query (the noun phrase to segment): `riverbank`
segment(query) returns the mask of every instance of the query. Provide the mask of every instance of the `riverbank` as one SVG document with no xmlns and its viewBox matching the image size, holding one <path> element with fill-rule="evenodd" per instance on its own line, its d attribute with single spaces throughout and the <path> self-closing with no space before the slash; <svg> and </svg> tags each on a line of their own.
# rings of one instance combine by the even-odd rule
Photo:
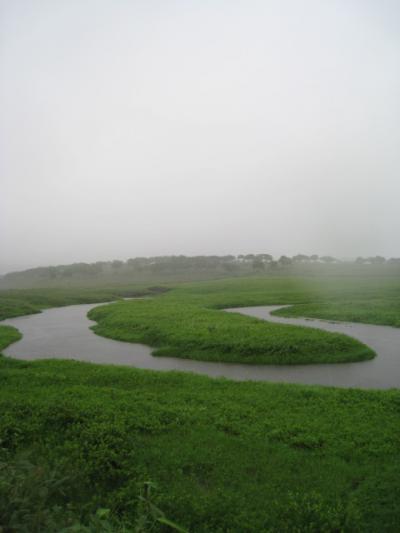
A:
<svg viewBox="0 0 400 533">
<path fill-rule="evenodd" d="M 161 371 L 176 370 L 196 373 L 214 377 L 225 377 L 229 379 L 310 384 L 346 387 L 387 389 L 400 386 L 400 359 L 397 354 L 400 344 L 400 329 L 382 326 L 373 326 L 358 324 L 335 323 L 313 320 L 288 319 L 275 316 L 276 306 L 259 306 L 252 308 L 241 308 L 230 310 L 274 322 L 287 322 L 302 326 L 303 334 L 320 328 L 336 333 L 344 333 L 348 336 L 352 336 L 373 349 L 378 355 L 373 360 L 347 364 L 282 365 L 233 364 L 215 361 L 198 361 L 185 358 L 152 356 L 152 347 L 141 344 L 117 341 L 95 335 L 90 327 L 96 324 L 89 320 L 86 315 L 95 305 L 87 304 L 45 310 L 41 313 L 30 316 L 9 319 L 4 323 L 16 327 L 23 335 L 22 340 L 8 347 L 4 352 L 7 356 L 27 360 L 56 358 L 78 360 L 105 364 L 109 363 Z M 213 311 L 218 314 L 229 314 L 222 311 Z"/>
</svg>

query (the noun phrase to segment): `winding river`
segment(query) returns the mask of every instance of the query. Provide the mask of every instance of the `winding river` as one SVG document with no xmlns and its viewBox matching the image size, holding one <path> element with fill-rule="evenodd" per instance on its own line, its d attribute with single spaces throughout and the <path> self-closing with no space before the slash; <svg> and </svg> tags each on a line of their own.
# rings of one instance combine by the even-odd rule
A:
<svg viewBox="0 0 400 533">
<path fill-rule="evenodd" d="M 120 342 L 98 336 L 89 329 L 93 322 L 86 317 L 88 311 L 99 304 L 84 304 L 45 310 L 39 314 L 24 316 L 6 320 L 1 323 L 17 327 L 23 335 L 22 339 L 8 347 L 3 353 L 8 356 L 26 360 L 52 358 L 67 359 L 74 359 L 88 362 L 127 365 L 145 369 L 187 371 L 207 375 L 211 377 L 224 377 L 235 380 L 246 380 L 324 385 L 332 386 L 387 389 L 400 386 L 400 328 L 382 326 L 303 319 L 290 319 L 272 316 L 271 312 L 283 306 L 268 306 L 227 309 L 228 312 L 237 312 L 269 321 L 310 327 L 347 334 L 370 346 L 377 353 L 377 357 L 369 361 L 341 364 L 279 366 L 275 365 L 250 365 L 196 361 L 185 359 L 166 357 L 152 357 L 151 348 L 145 345 Z"/>
</svg>

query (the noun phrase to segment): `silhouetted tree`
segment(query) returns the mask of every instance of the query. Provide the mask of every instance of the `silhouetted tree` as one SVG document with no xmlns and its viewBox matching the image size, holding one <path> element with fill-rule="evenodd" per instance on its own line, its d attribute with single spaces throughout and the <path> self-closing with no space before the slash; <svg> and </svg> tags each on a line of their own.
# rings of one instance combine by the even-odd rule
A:
<svg viewBox="0 0 400 533">
<path fill-rule="evenodd" d="M 323 256 L 319 259 L 325 263 L 333 263 L 337 261 L 334 257 L 330 256 Z"/>
<path fill-rule="evenodd" d="M 265 269 L 265 265 L 263 261 L 259 258 L 256 257 L 252 262 L 252 268 L 257 271 L 261 271 Z"/>
<path fill-rule="evenodd" d="M 372 264 L 383 264 L 387 261 L 386 260 L 384 257 L 380 256 L 377 255 L 377 256 L 369 258 L 369 262 Z"/>
<path fill-rule="evenodd" d="M 124 262 L 120 260 L 113 260 L 111 264 L 114 269 L 120 269 L 124 264 Z"/>
<path fill-rule="evenodd" d="M 279 258 L 278 263 L 282 266 L 288 266 L 292 264 L 292 259 L 284 255 Z"/>
<path fill-rule="evenodd" d="M 308 256 L 303 254 L 298 254 L 292 258 L 294 262 L 304 262 L 309 260 Z"/>
<path fill-rule="evenodd" d="M 267 262 L 268 263 L 272 261 L 273 260 L 273 256 L 269 254 L 259 254 L 258 253 L 257 258 L 260 258 L 263 262 Z"/>
</svg>

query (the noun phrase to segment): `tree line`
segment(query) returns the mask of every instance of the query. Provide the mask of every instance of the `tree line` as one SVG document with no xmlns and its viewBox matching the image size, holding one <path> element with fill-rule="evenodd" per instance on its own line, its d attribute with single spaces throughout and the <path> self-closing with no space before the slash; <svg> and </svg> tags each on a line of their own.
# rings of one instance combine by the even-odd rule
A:
<svg viewBox="0 0 400 533">
<path fill-rule="evenodd" d="M 10 272 L 3 277 L 3 281 L 18 281 L 21 277 L 36 280 L 67 280 L 71 278 L 84 278 L 117 277 L 122 275 L 139 274 L 164 275 L 170 273 L 199 272 L 218 272 L 226 274 L 244 273 L 258 271 L 267 271 L 271 272 L 293 268 L 299 265 L 329 265 L 340 264 L 371 265 L 400 265 L 400 258 L 386 258 L 378 255 L 373 257 L 358 257 L 353 261 L 344 261 L 329 255 L 313 255 L 300 254 L 289 256 L 283 255 L 275 259 L 272 254 L 264 253 L 255 254 L 223 255 L 205 255 L 191 256 L 179 255 L 129 258 L 125 261 L 116 259 L 111 261 L 99 261 L 92 263 L 83 262 L 66 265 L 39 267 L 19 272 Z"/>
</svg>

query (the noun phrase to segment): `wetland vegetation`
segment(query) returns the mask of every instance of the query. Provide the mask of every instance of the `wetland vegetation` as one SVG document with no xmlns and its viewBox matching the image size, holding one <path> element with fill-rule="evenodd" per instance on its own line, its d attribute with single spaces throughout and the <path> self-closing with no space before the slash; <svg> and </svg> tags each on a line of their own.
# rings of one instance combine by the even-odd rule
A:
<svg viewBox="0 0 400 533">
<path fill-rule="evenodd" d="M 325 332 L 320 330 L 272 323 L 258 319 L 208 308 L 193 304 L 186 304 L 175 297 L 172 292 L 172 299 L 167 296 L 153 300 L 126 301 L 92 309 L 88 316 L 99 323 L 92 328 L 96 333 L 119 340 L 146 344 L 157 348 L 152 354 L 160 356 L 170 356 L 209 361 L 256 364 L 286 364 L 331 363 L 358 361 L 374 357 L 374 352 L 362 343 L 344 335 Z"/>
<path fill-rule="evenodd" d="M 287 385 L 230 382 L 177 373 L 163 373 L 66 361 L 21 362 L 3 358 L 0 362 L 0 436 L 1 440 L 0 503 L 1 524 L 6 531 L 59 531 L 70 526 L 72 531 L 173 531 L 170 527 L 158 522 L 150 503 L 162 511 L 167 518 L 189 531 L 203 532 L 230 531 L 316 532 L 359 531 L 395 531 L 400 517 L 399 492 L 400 391 L 361 391 Z M 149 482 L 155 484 L 151 501 L 143 505 L 143 490 Z"/>
<path fill-rule="evenodd" d="M 239 383 L 175 372 L 162 373 L 129 368 L 50 360 L 29 362 L 0 357 L 0 525 L 4 531 L 90 531 L 141 532 L 160 531 L 221 532 L 229 531 L 310 532 L 396 532 L 400 517 L 400 493 L 398 457 L 400 450 L 400 390 L 368 391 L 250 382 Z M 400 301 L 400 283 L 395 277 L 379 278 L 330 277 L 326 278 L 268 276 L 179 284 L 149 289 L 144 286 L 122 286 L 103 289 L 60 289 L 9 291 L 0 294 L 1 316 L 22 314 L 26 306 L 36 312 L 53 305 L 87 302 L 102 302 L 121 296 L 153 294 L 152 300 L 120 302 L 92 310 L 102 334 L 133 340 L 159 334 L 158 346 L 180 346 L 201 347 L 199 355 L 225 353 L 240 353 L 237 329 L 244 328 L 243 342 L 251 346 L 275 346 L 275 355 L 285 357 L 292 343 L 317 356 L 329 337 L 327 333 L 316 336 L 297 327 L 272 330 L 277 324 L 259 326 L 259 321 L 221 311 L 226 307 L 271 304 L 296 304 L 284 310 L 307 314 L 328 307 L 338 312 L 343 301 L 343 319 L 349 310 L 362 321 L 357 309 L 379 310 L 378 323 L 390 323 Z M 0 349 L 19 338 L 18 330 L 0 325 Z M 284 332 L 287 346 L 279 339 Z M 153 316 L 156 330 L 148 317 Z"/>
</svg>

